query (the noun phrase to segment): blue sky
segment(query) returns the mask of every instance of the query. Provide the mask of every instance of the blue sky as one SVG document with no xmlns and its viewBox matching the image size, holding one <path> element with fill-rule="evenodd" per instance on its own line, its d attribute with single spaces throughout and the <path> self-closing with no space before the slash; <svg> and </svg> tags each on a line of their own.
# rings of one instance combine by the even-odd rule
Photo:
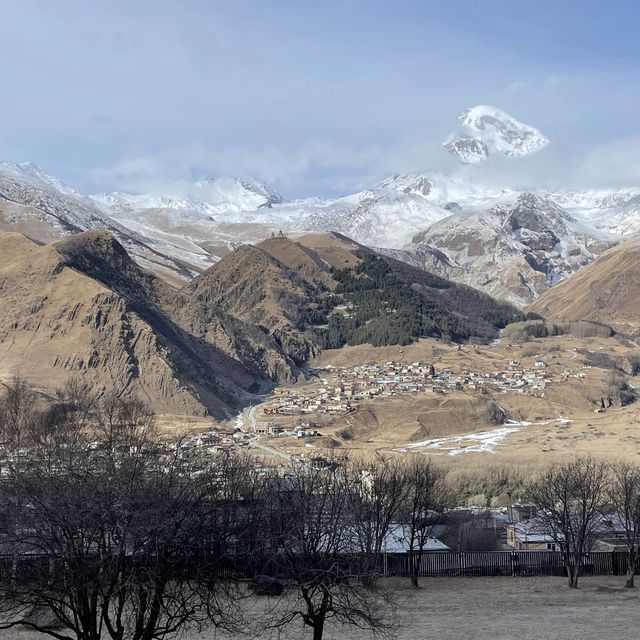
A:
<svg viewBox="0 0 640 640">
<path fill-rule="evenodd" d="M 553 143 L 541 153 L 521 161 L 490 163 L 478 170 L 483 178 L 555 186 L 619 186 L 640 184 L 640 47 L 637 33 L 640 5 L 627 1 L 495 1 L 261 0 L 113 0 L 106 2 L 3 0 L 0 12 L 3 27 L 0 42 L 0 157 L 12 161 L 32 160 L 82 190 L 161 191 L 174 181 L 220 175 L 255 175 L 291 196 L 343 194 L 398 171 L 454 171 L 455 163 L 439 147 L 463 109 L 478 104 L 492 104 L 539 128 Z"/>
</svg>

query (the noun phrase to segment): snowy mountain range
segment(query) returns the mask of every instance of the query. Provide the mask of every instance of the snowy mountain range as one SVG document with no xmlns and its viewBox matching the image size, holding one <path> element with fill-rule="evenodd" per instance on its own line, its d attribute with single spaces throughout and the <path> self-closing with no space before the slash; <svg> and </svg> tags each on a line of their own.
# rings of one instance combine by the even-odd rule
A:
<svg viewBox="0 0 640 640">
<path fill-rule="evenodd" d="M 39 242 L 86 230 L 104 227 L 114 234 L 141 265 L 152 269 L 171 282 L 183 281 L 204 270 L 238 244 L 256 243 L 283 229 L 288 235 L 312 231 L 337 231 L 363 244 L 383 249 L 417 266 L 476 287 L 520 305 L 528 304 L 547 288 L 587 264 L 624 235 L 640 232 L 640 190 L 524 191 L 505 186 L 497 188 L 474 181 L 467 172 L 394 175 L 362 191 L 336 198 L 314 197 L 289 201 L 258 180 L 247 178 L 220 178 L 176 184 L 164 193 L 132 194 L 117 192 L 86 196 L 31 163 L 0 162 L 0 229 L 17 230 Z M 472 154 L 459 140 L 476 140 L 483 158 L 495 154 L 516 158 L 538 150 L 548 142 L 539 131 L 492 107 L 474 107 L 460 116 L 463 129 L 448 140 L 462 161 L 477 161 L 475 150 Z"/>
<path fill-rule="evenodd" d="M 187 279 L 206 268 L 214 261 L 209 253 L 186 238 L 178 236 L 159 237 L 145 229 L 139 232 L 134 228 L 123 225 L 111 215 L 109 210 L 97 201 L 68 186 L 33 163 L 23 163 L 1 162 L 0 167 L 0 230 L 17 231 L 38 242 L 47 242 L 68 235 L 94 229 L 108 229 L 141 265 L 156 271 L 169 280 Z"/>
<path fill-rule="evenodd" d="M 418 234 L 402 250 L 387 250 L 392 256 L 452 280 L 465 283 L 521 307 L 529 304 L 550 287 L 591 262 L 602 252 L 614 244 L 617 240 L 595 232 L 582 224 L 552 200 L 545 196 L 524 193 L 488 208 L 466 210 L 437 222 Z"/>
<path fill-rule="evenodd" d="M 191 211 L 200 215 L 215 217 L 216 215 L 255 210 L 281 203 L 283 199 L 281 195 L 255 179 L 222 177 L 188 183 L 177 183 L 173 195 L 157 195 L 143 194 L 135 195 L 117 192 L 93 195 L 94 200 L 110 208 L 121 210 L 160 209 L 169 208 L 181 211 Z"/>
</svg>

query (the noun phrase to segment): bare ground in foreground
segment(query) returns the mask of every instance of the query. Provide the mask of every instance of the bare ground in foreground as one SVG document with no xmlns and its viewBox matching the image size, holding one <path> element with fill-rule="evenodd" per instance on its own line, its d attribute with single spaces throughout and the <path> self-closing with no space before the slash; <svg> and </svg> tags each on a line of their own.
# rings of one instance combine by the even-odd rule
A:
<svg viewBox="0 0 640 640">
<path fill-rule="evenodd" d="M 401 627 L 391 636 L 399 640 L 458 640 L 465 638 L 499 640 L 550 640 L 558 638 L 565 640 L 635 640 L 639 637 L 640 611 L 640 589 L 624 590 L 622 577 L 605 577 L 583 578 L 579 591 L 570 591 L 562 578 L 519 578 L 497 577 L 493 578 L 427 578 L 422 580 L 422 588 L 416 592 L 409 587 L 407 580 L 393 579 L 387 583 L 397 604 L 396 612 L 402 622 Z M 278 638 L 282 640 L 303 640 L 312 636 L 311 631 L 296 621 L 279 635 L 275 632 L 263 632 L 240 636 L 232 636 L 207 630 L 195 638 L 229 640 L 233 638 Z M 325 631 L 325 640 L 357 640 L 371 637 L 369 633 L 329 623 Z M 255 617 L 276 603 L 266 597 L 250 599 L 251 614 Z M 45 637 L 27 632 L 1 631 L 1 640 L 34 640 Z"/>
<path fill-rule="evenodd" d="M 579 591 L 570 591 L 563 578 L 426 578 L 422 580 L 422 587 L 417 593 L 411 589 L 407 580 L 395 579 L 389 581 L 397 607 L 397 614 L 403 624 L 392 636 L 398 640 L 458 640 L 465 638 L 500 640 L 549 640 L 559 638 L 566 640 L 601 640 L 607 638 L 618 640 L 635 640 L 639 637 L 638 626 L 640 622 L 640 589 L 624 590 L 622 577 L 604 577 L 584 578 Z M 328 623 L 325 633 L 326 640 L 336 640 L 370 638 L 369 633 Z M 297 622 L 280 635 L 280 640 L 296 640 L 311 637 L 312 633 Z M 278 637 L 266 633 L 257 637 L 265 638 Z"/>
</svg>

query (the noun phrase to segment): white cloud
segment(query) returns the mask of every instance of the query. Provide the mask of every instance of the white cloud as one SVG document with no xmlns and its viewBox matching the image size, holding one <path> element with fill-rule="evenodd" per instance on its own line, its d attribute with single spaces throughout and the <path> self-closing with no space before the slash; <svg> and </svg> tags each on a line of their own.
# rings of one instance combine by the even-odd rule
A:
<svg viewBox="0 0 640 640">
<path fill-rule="evenodd" d="M 325 180 L 328 184 L 322 185 L 333 192 L 352 189 L 365 176 L 374 174 L 386 155 L 383 151 L 372 146 L 358 149 L 350 146 L 331 142 L 306 143 L 298 148 L 290 148 L 270 146 L 258 149 L 212 149 L 202 143 L 182 146 L 165 150 L 156 154 L 148 153 L 136 154 L 123 158 L 108 166 L 92 168 L 89 172 L 90 183 L 97 189 L 114 189 L 138 192 L 175 193 L 184 187 L 180 185 L 192 180 L 220 176 L 253 176 L 285 192 L 295 190 L 306 183 Z"/>
<path fill-rule="evenodd" d="M 594 184 L 600 186 L 628 187 L 640 185 L 640 136 L 635 136 L 618 140 L 594 147 L 587 151 L 577 169 L 578 176 L 583 184 Z"/>
<path fill-rule="evenodd" d="M 583 146 L 561 142 L 553 143 L 536 154 L 516 159 L 492 156 L 483 165 L 461 167 L 457 160 L 444 151 L 434 136 L 423 135 L 388 148 L 372 146 L 357 147 L 331 142 L 308 143 L 295 148 L 273 146 L 256 149 L 213 149 L 202 143 L 169 148 L 157 153 L 132 154 L 109 165 L 95 168 L 89 171 L 89 182 L 94 191 L 109 190 L 179 195 L 187 195 L 191 181 L 209 177 L 230 176 L 250 176 L 258 178 L 289 197 L 316 195 L 340 195 L 363 189 L 392 174 L 416 171 L 426 172 L 463 172 L 478 181 L 500 187 L 566 189 L 631 187 L 640 185 L 640 137 L 633 137 L 593 146 Z"/>
<path fill-rule="evenodd" d="M 477 103 L 494 104 L 544 132 L 553 143 L 539 158 L 509 163 L 493 162 L 482 171 L 506 182 L 638 181 L 634 139 L 615 140 L 640 134 L 637 115 L 640 87 L 635 65 L 619 57 L 632 49 L 633 39 L 620 36 L 609 56 L 607 38 L 595 42 L 570 41 L 576 12 L 567 10 L 563 20 L 556 6 L 530 8 L 539 20 L 519 20 L 517 38 L 513 36 L 512 19 L 529 11 L 471 11 L 458 3 L 414 3 L 413 11 L 401 11 L 392 3 L 306 3 L 294 9 L 291 2 L 247 0 L 224 3 L 198 3 L 186 10 L 183 3 L 115 0 L 111 3 L 47 3 L 40 0 L 5 0 L 4 33 L 0 43 L 3 89 L 8 98 L 0 103 L 0 117 L 6 125 L 3 158 L 36 161 L 83 190 L 161 190 L 172 184 L 210 175 L 255 175 L 289 195 L 328 195 L 354 190 L 398 171 L 452 171 L 455 165 L 439 146 L 455 125 L 456 114 Z M 606 20 L 614 14 L 603 9 L 594 19 Z M 615 27 L 633 29 L 632 21 Z"/>
</svg>

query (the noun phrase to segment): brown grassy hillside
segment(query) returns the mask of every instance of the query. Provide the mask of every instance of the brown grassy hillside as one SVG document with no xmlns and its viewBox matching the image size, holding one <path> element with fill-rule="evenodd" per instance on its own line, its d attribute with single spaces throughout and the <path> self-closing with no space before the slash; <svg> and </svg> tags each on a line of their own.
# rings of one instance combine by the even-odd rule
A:
<svg viewBox="0 0 640 640">
<path fill-rule="evenodd" d="M 609 250 L 591 264 L 549 290 L 527 309 L 554 320 L 592 320 L 615 325 L 635 333 L 640 332 L 640 238 L 634 238 Z"/>
</svg>

